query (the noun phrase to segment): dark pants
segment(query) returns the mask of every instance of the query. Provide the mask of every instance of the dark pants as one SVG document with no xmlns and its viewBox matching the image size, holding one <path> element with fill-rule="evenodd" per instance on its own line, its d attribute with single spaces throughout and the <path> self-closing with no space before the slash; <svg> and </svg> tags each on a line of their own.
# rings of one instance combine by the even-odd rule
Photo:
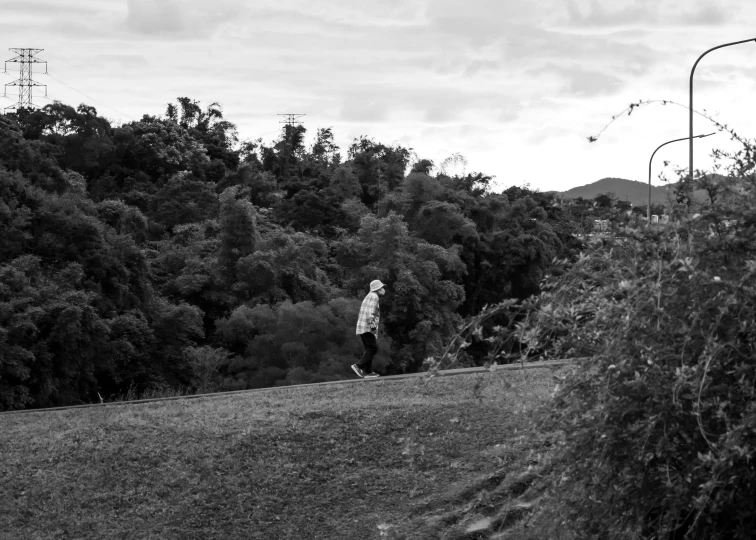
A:
<svg viewBox="0 0 756 540">
<path fill-rule="evenodd" d="M 372 373 L 372 361 L 378 350 L 376 335 L 370 332 L 367 332 L 359 335 L 365 348 L 365 351 L 362 356 L 360 362 L 356 365 L 366 373 Z"/>
</svg>

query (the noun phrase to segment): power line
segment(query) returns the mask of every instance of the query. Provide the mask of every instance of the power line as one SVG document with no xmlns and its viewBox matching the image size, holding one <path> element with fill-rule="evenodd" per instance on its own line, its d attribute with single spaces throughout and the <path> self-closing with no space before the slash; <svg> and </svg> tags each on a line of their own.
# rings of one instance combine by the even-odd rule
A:
<svg viewBox="0 0 756 540">
<path fill-rule="evenodd" d="M 22 108 L 38 108 L 33 102 L 33 87 L 45 87 L 45 98 L 47 95 L 47 86 L 43 84 L 38 83 L 32 79 L 33 69 L 33 64 L 40 63 L 45 64 L 45 75 L 47 72 L 47 62 L 36 57 L 36 56 L 45 49 L 23 48 L 10 48 L 9 50 L 17 54 L 14 58 L 5 61 L 4 72 L 7 73 L 7 63 L 16 63 L 20 64 L 19 71 L 19 79 L 5 84 L 4 93 L 4 97 L 7 97 L 7 87 L 12 86 L 18 86 L 18 102 L 12 105 L 5 107 L 4 112 L 11 109 L 15 112 Z"/>
<path fill-rule="evenodd" d="M 67 61 L 61 56 L 56 53 L 48 51 L 45 55 L 52 56 L 54 61 L 56 60 L 61 62 L 73 68 L 77 67 Z"/>
<path fill-rule="evenodd" d="M 75 88 L 74 88 L 58 78 L 47 72 L 47 75 L 68 88 L 80 94 L 88 99 L 98 103 L 111 110 L 112 111 L 132 120 L 136 120 L 130 115 L 126 114 L 111 107 L 107 105 L 99 100 L 88 95 Z"/>
<path fill-rule="evenodd" d="M 7 63 L 21 63 L 19 79 L 5 85 L 6 88 L 3 97 L 7 97 L 7 86 L 19 86 L 19 102 L 4 108 L 4 110 L 24 108 L 39 108 L 32 100 L 32 88 L 38 86 L 46 88 L 44 98 L 48 98 L 47 91 L 47 85 L 37 83 L 32 78 L 32 65 L 35 63 L 45 63 L 45 74 L 71 90 L 80 94 L 90 100 L 95 102 L 128 119 L 135 120 L 132 116 L 115 109 L 85 93 L 71 86 L 50 73 L 47 67 L 47 62 L 36 57 L 36 55 L 45 49 L 33 49 L 11 48 L 10 50 L 16 53 L 16 57 L 6 61 L 4 72 L 7 73 Z M 64 63 L 69 64 L 63 60 Z"/>
</svg>

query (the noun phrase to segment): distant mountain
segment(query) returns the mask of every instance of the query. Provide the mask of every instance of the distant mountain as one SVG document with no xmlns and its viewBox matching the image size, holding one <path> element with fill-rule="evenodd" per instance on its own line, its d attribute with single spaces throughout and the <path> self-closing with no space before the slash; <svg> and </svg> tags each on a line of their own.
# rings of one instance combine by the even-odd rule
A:
<svg viewBox="0 0 756 540">
<path fill-rule="evenodd" d="M 618 178 L 604 178 L 593 183 L 573 188 L 560 193 L 562 198 L 570 199 L 581 197 L 585 199 L 592 199 L 601 194 L 613 193 L 616 198 L 623 201 L 629 201 L 635 206 L 646 206 L 648 199 L 648 183 Z M 675 184 L 670 184 L 663 186 L 652 186 L 651 191 L 652 204 L 669 204 L 669 192 L 675 189 Z M 707 196 L 704 191 L 698 190 L 693 193 L 694 199 L 703 199 Z"/>
<path fill-rule="evenodd" d="M 643 182 L 636 181 L 617 178 L 604 178 L 593 183 L 582 186 L 576 187 L 561 193 L 561 197 L 569 199 L 581 197 L 585 199 L 592 199 L 601 194 L 613 193 L 619 200 L 630 201 L 633 205 L 638 206 L 645 205 L 648 200 L 648 184 Z M 666 204 L 668 199 L 666 186 L 662 187 L 652 186 L 651 196 L 652 200 L 652 204 Z"/>
</svg>

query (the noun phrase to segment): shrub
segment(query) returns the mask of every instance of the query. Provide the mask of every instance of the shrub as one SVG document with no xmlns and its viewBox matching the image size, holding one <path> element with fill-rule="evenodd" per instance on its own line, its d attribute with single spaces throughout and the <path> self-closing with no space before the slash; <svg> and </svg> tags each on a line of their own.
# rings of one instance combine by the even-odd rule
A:
<svg viewBox="0 0 756 540">
<path fill-rule="evenodd" d="M 574 373 L 559 384 L 548 418 L 549 427 L 562 434 L 553 475 L 553 488 L 561 505 L 559 522 L 568 525 L 579 538 L 670 538 L 711 539 L 750 538 L 756 528 L 756 467 L 756 385 L 756 215 L 752 185 L 737 206 L 701 208 L 694 217 L 658 230 L 624 230 L 616 241 L 593 243 L 574 262 L 558 262 L 541 295 L 520 303 L 508 302 L 483 313 L 470 323 L 469 332 L 494 344 L 492 351 L 500 350 L 515 341 L 523 346 L 523 359 L 535 350 L 552 357 L 582 357 Z M 492 316 L 520 312 L 520 321 L 484 336 L 480 323 Z M 716 229 L 726 216 L 730 224 L 723 234 L 710 234 L 710 225 Z"/>
<path fill-rule="evenodd" d="M 756 479 L 752 462 L 756 437 L 756 408 L 754 404 L 756 317 L 755 261 L 751 261 L 723 272 L 676 231 L 667 238 L 640 238 L 632 260 L 612 254 L 592 254 L 605 263 L 602 275 L 567 305 L 544 304 L 536 319 L 563 346 L 593 355 L 583 361 L 554 402 L 555 424 L 564 431 L 566 447 L 562 474 L 571 480 L 563 487 L 570 496 L 564 498 L 583 532 L 607 538 L 606 532 L 640 531 L 645 536 L 668 537 L 676 530 L 693 538 L 744 538 L 750 535 L 756 518 L 751 502 L 756 498 Z M 580 272 L 581 263 L 565 275 L 565 282 Z M 578 319 L 588 312 L 590 320 Z"/>
<path fill-rule="evenodd" d="M 184 351 L 186 359 L 192 370 L 193 375 L 192 380 L 193 385 L 198 393 L 204 393 L 216 391 L 219 385 L 218 380 L 219 376 L 218 371 L 220 367 L 228 362 L 229 353 L 223 349 L 219 349 L 207 346 L 201 347 L 187 347 Z"/>
</svg>

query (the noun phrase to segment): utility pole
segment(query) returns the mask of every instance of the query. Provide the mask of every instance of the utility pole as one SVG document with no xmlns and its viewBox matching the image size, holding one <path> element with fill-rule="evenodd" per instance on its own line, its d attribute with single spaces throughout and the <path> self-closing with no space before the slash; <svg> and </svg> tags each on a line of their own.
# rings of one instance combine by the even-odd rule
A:
<svg viewBox="0 0 756 540">
<path fill-rule="evenodd" d="M 40 63 L 45 64 L 45 70 L 44 74 L 47 74 L 47 62 L 36 57 L 36 56 L 45 49 L 21 48 L 10 48 L 9 50 L 16 53 L 16 57 L 5 61 L 4 72 L 8 74 L 7 67 L 7 63 L 20 63 L 19 75 L 19 79 L 5 84 L 4 97 L 7 97 L 7 88 L 10 86 L 18 86 L 18 102 L 3 109 L 6 111 L 12 109 L 17 112 L 20 108 L 34 108 L 38 107 L 32 102 L 32 91 L 33 87 L 45 87 L 45 98 L 47 95 L 47 89 L 46 85 L 38 83 L 32 79 L 33 69 L 33 64 Z"/>
</svg>

